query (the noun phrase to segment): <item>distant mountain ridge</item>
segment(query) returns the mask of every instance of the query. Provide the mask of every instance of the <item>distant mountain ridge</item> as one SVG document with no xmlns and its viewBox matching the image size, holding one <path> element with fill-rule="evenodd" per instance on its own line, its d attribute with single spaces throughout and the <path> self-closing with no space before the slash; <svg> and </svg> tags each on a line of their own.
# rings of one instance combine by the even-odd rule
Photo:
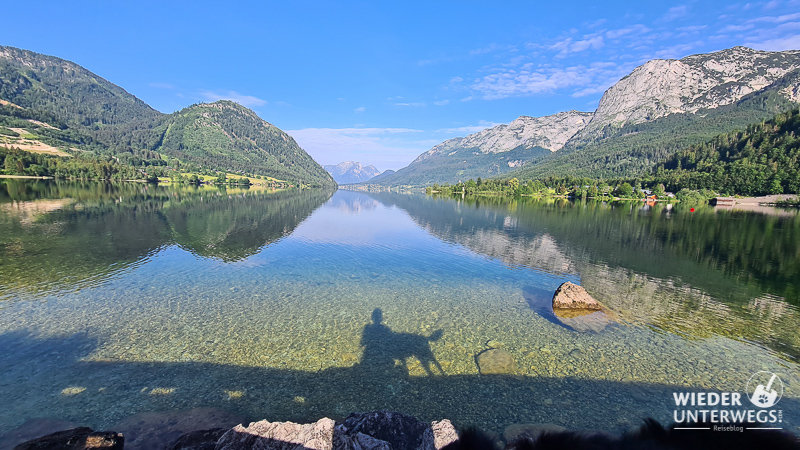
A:
<svg viewBox="0 0 800 450">
<path fill-rule="evenodd" d="M 22 129 L 34 139 L 66 153 L 82 156 L 97 155 L 102 163 L 139 167 L 144 171 L 146 167 L 186 166 L 194 170 L 207 169 L 261 175 L 310 185 L 333 186 L 336 182 L 290 136 L 257 116 L 253 111 L 229 101 L 193 105 L 173 114 L 162 114 L 128 92 L 77 64 L 55 57 L 15 48 L 0 46 L 0 126 Z M 14 139 L 6 137 L 4 146 L 14 146 Z M 102 172 L 92 176 L 103 177 Z"/>
<path fill-rule="evenodd" d="M 451 139 L 437 145 L 391 176 L 376 180 L 377 184 L 418 186 L 436 183 L 452 183 L 479 176 L 540 177 L 570 173 L 588 176 L 637 175 L 677 151 L 715 136 L 774 116 L 795 106 L 800 99 L 800 78 L 793 76 L 800 68 L 800 50 L 777 52 L 757 51 L 743 46 L 711 53 L 688 56 L 679 60 L 652 60 L 638 67 L 606 91 L 593 114 L 570 111 L 537 118 L 522 116 L 507 125 L 499 125 L 465 137 Z"/>
<path fill-rule="evenodd" d="M 367 181 L 380 174 L 380 171 L 372 165 L 364 166 L 361 163 L 352 161 L 347 161 L 334 165 L 324 165 L 323 167 L 333 178 L 337 183 L 342 184 L 357 183 Z"/>
</svg>

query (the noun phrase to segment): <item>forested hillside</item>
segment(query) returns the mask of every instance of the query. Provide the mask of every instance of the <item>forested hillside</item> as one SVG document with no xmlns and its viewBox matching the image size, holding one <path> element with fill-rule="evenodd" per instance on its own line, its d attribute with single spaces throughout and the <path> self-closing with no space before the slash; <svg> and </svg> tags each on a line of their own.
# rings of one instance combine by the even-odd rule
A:
<svg viewBox="0 0 800 450">
<path fill-rule="evenodd" d="M 219 101 L 209 104 L 193 105 L 167 117 L 155 130 L 159 138 L 154 145 L 155 150 L 182 161 L 205 167 L 223 167 L 228 171 L 265 174 L 276 178 L 293 180 L 315 185 L 335 185 L 330 175 L 303 150 L 299 147 L 292 137 L 260 118 L 249 109 L 230 101 Z"/>
<path fill-rule="evenodd" d="M 692 146 L 675 154 L 656 167 L 655 180 L 664 184 L 668 188 L 710 189 L 745 195 L 761 195 L 787 193 L 800 193 L 800 115 L 800 110 L 795 110 L 778 115 L 771 120 L 749 126 L 745 131 L 728 133 L 718 136 L 706 143 Z"/>
<path fill-rule="evenodd" d="M 179 171 L 232 172 L 269 177 L 312 185 L 335 185 L 333 179 L 285 133 L 264 121 L 248 109 L 231 102 L 219 102 L 208 105 L 196 105 L 170 115 L 160 113 L 123 89 L 76 64 L 62 59 L 15 48 L 0 46 L 0 147 L 4 147 L 0 171 L 9 174 L 111 179 L 144 178 L 148 176 L 171 176 Z"/>
</svg>

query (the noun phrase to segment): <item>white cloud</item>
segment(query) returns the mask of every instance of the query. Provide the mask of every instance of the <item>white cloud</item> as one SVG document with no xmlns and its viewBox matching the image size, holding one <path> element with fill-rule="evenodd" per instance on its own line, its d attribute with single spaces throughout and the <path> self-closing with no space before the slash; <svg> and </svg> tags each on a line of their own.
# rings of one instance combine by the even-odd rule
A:
<svg viewBox="0 0 800 450">
<path fill-rule="evenodd" d="M 219 100 L 231 100 L 243 106 L 248 107 L 262 106 L 267 104 L 267 101 L 254 96 L 244 95 L 232 90 L 219 92 L 204 90 L 200 90 L 199 95 L 207 101 L 211 102 Z"/>
<path fill-rule="evenodd" d="M 607 30 L 605 33 L 605 37 L 608 39 L 618 39 L 624 36 L 634 34 L 640 34 L 649 32 L 650 28 L 642 24 L 637 24 L 632 26 L 619 29 L 611 30 Z"/>
<path fill-rule="evenodd" d="M 422 130 L 403 128 L 307 128 L 296 130 L 285 130 L 305 150 L 317 161 L 323 164 L 336 164 L 343 161 L 359 161 L 365 164 L 373 164 L 385 170 L 387 168 L 398 169 L 406 165 L 420 154 L 430 148 L 427 141 L 414 140 L 409 138 L 423 132 Z"/>
<path fill-rule="evenodd" d="M 175 89 L 175 86 L 169 83 L 157 82 L 152 82 L 148 84 L 150 85 L 148 86 L 161 89 Z"/>
<path fill-rule="evenodd" d="M 800 13 L 794 13 L 778 16 L 764 16 L 751 19 L 747 22 L 756 23 L 760 22 L 771 23 L 781 23 L 790 21 L 800 19 Z"/>
<path fill-rule="evenodd" d="M 425 107 L 427 103 L 423 102 L 401 102 L 399 103 L 394 103 L 394 106 L 409 107 Z"/>
<path fill-rule="evenodd" d="M 687 6 L 684 5 L 680 6 L 672 7 L 662 16 L 661 20 L 666 21 L 671 21 L 685 16 L 688 14 L 688 10 Z"/>
<path fill-rule="evenodd" d="M 440 101 L 434 101 L 433 103 L 438 106 L 443 106 L 449 104 L 450 100 L 442 100 Z"/>
<path fill-rule="evenodd" d="M 571 38 L 564 39 L 550 46 L 550 49 L 558 51 L 557 57 L 565 57 L 571 54 L 582 52 L 589 49 L 597 50 L 603 47 L 605 44 L 602 36 L 596 35 L 597 36 L 586 37 L 583 39 L 575 41 Z"/>
<path fill-rule="evenodd" d="M 520 70 L 510 70 L 485 76 L 470 87 L 480 93 L 483 99 L 489 100 L 510 97 L 530 96 L 541 93 L 553 91 L 573 86 L 583 86 L 589 84 L 592 80 L 583 67 L 573 67 L 562 69 L 531 70 L 531 65 L 527 64 Z"/>
<path fill-rule="evenodd" d="M 796 49 L 800 49 L 800 35 L 796 34 L 791 36 L 769 39 L 759 42 L 749 42 L 744 45 L 760 50 L 773 51 L 780 51 Z"/>
<path fill-rule="evenodd" d="M 780 6 L 780 1 L 776 0 L 773 0 L 769 2 L 761 9 L 767 10 L 771 10 L 776 8 Z"/>
<path fill-rule="evenodd" d="M 354 112 L 359 113 L 363 112 L 367 109 L 365 108 L 367 107 L 361 106 L 354 109 Z"/>
<path fill-rule="evenodd" d="M 451 135 L 459 135 L 470 134 L 482 131 L 482 130 L 500 125 L 500 123 L 493 122 L 482 120 L 480 120 L 478 124 L 474 125 L 451 128 L 447 128 L 436 130 L 438 132 L 445 133 Z"/>
</svg>

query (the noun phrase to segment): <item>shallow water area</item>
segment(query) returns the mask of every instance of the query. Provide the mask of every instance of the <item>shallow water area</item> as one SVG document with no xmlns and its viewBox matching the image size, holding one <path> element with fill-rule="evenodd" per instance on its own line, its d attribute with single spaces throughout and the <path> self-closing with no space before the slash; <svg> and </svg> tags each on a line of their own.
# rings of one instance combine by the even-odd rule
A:
<svg viewBox="0 0 800 450">
<path fill-rule="evenodd" d="M 13 185 L 0 198 L 0 232 L 4 243 L 0 273 L 0 394 L 8 401 L 0 414 L 0 434 L 33 417 L 63 418 L 103 430 L 136 413 L 206 407 L 230 410 L 249 419 L 312 421 L 324 416 L 341 418 L 356 410 L 395 409 L 425 420 L 451 419 L 458 427 L 470 424 L 501 432 L 509 424 L 547 422 L 578 429 L 625 430 L 649 416 L 666 423 L 673 419 L 673 391 L 742 392 L 751 376 L 760 370 L 778 373 L 783 383 L 782 426 L 797 432 L 800 425 L 800 393 L 797 283 L 791 273 L 799 265 L 800 222 L 796 215 L 770 216 L 701 210 L 691 215 L 678 208 L 643 209 L 641 204 L 581 204 L 553 201 L 468 201 L 397 194 L 311 191 L 235 192 L 143 186 Z M 581 284 L 608 308 L 607 321 L 558 317 L 547 306 L 556 288 L 566 280 Z M 514 365 L 495 373 L 479 365 L 480 355 L 492 348 L 511 356 Z M 751 247 L 724 247 L 734 237 Z"/>
</svg>

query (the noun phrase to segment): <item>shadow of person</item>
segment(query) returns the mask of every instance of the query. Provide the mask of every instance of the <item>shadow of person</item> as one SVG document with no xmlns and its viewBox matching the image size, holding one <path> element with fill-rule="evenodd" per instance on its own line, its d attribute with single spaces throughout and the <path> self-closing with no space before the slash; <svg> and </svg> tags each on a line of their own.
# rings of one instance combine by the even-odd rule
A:
<svg viewBox="0 0 800 450">
<path fill-rule="evenodd" d="M 432 352 L 429 343 L 440 339 L 443 334 L 443 330 L 437 330 L 428 337 L 410 333 L 399 333 L 393 331 L 383 323 L 383 314 L 381 308 L 375 308 L 372 313 L 372 323 L 365 325 L 360 343 L 364 348 L 360 364 L 362 369 L 372 372 L 381 372 L 385 374 L 397 374 L 405 377 L 409 376 L 408 358 L 414 358 L 418 360 L 421 366 L 428 376 L 434 376 L 434 366 L 440 375 L 444 375 L 444 371 Z"/>
</svg>

